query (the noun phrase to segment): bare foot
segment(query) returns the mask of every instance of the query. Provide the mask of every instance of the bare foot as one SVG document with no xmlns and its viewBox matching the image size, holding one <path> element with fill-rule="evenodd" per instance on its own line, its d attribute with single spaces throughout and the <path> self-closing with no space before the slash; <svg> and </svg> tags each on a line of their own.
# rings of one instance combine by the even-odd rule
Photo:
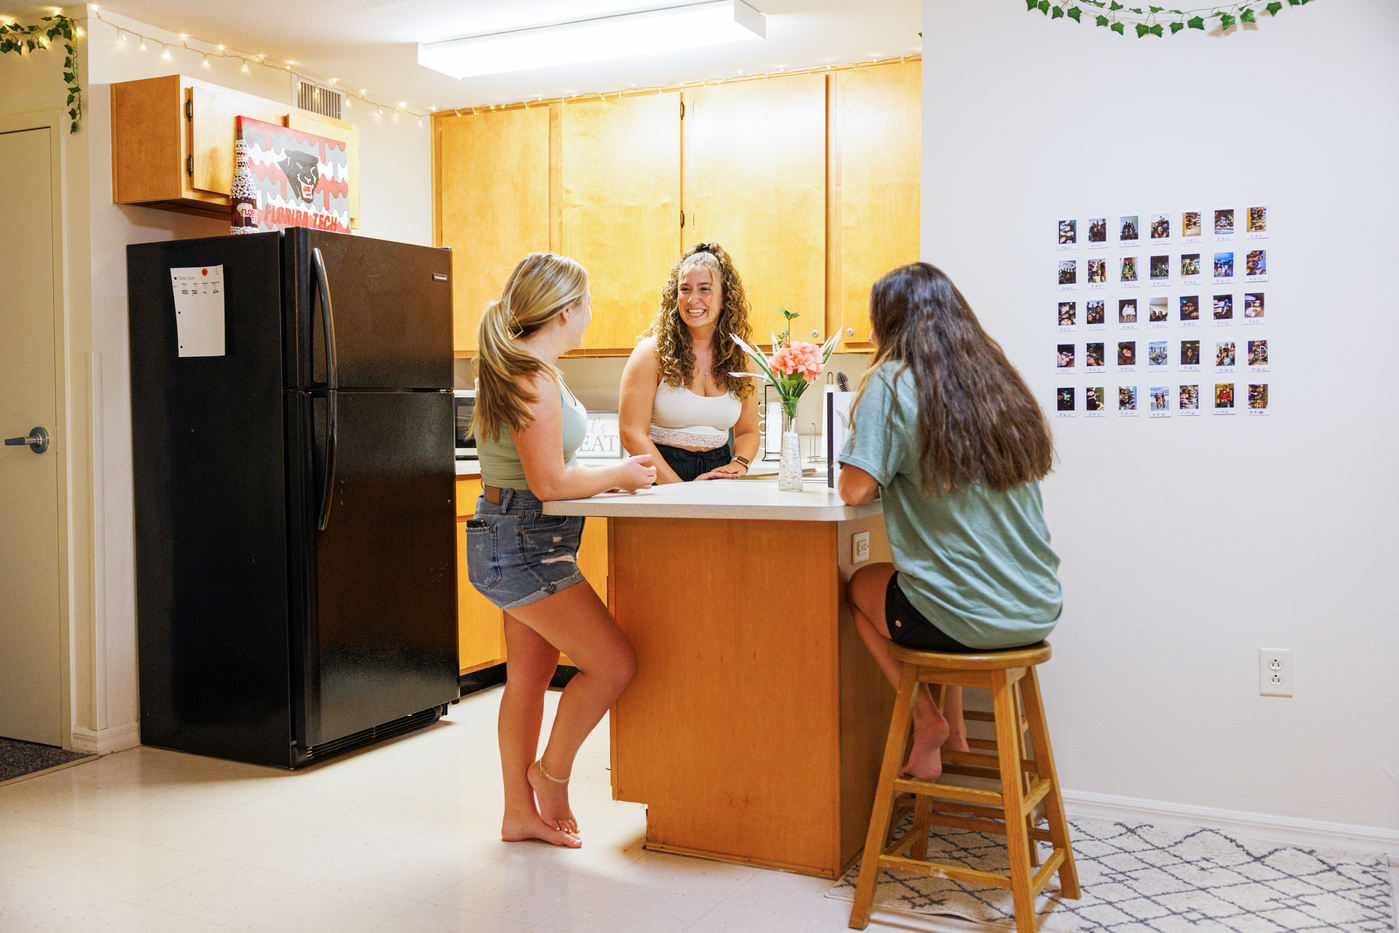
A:
<svg viewBox="0 0 1399 933">
<path fill-rule="evenodd" d="M 541 773 L 541 764 L 537 761 L 528 768 L 527 776 L 538 802 L 540 817 L 545 825 L 554 826 L 560 830 L 575 836 L 580 835 L 576 820 L 569 806 L 567 784 L 552 780 Z"/>
<path fill-rule="evenodd" d="M 962 752 L 970 752 L 970 748 L 967 740 L 967 734 L 964 726 L 958 730 L 950 730 L 947 738 L 942 745 L 942 750 Z"/>
<path fill-rule="evenodd" d="M 941 748 L 948 738 L 949 728 L 947 721 L 939 716 L 936 721 L 921 726 L 915 725 L 912 747 L 908 758 L 901 773 L 917 778 L 931 780 L 940 776 L 942 768 L 941 755 Z"/>
<path fill-rule="evenodd" d="M 557 846 L 579 848 L 583 844 L 577 835 L 556 829 L 546 824 L 537 813 L 515 815 L 507 813 L 502 824 L 501 837 L 504 841 L 521 841 L 531 839 L 538 839 Z"/>
</svg>

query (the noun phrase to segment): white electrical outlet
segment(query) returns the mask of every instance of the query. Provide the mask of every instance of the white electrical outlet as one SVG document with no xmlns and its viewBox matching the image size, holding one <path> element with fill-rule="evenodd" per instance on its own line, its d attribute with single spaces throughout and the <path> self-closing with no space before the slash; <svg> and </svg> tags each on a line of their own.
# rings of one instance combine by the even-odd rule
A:
<svg viewBox="0 0 1399 933">
<path fill-rule="evenodd" d="M 1293 693 L 1292 662 L 1290 649 L 1259 649 L 1259 695 L 1291 697 Z"/>
<path fill-rule="evenodd" d="M 861 531 L 852 535 L 852 544 L 851 561 L 853 565 L 870 560 L 870 531 Z"/>
</svg>

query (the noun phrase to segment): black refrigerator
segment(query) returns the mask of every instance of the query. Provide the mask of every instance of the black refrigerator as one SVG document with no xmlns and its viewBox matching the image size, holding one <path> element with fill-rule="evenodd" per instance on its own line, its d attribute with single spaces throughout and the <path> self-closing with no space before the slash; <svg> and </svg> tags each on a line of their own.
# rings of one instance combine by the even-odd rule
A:
<svg viewBox="0 0 1399 933">
<path fill-rule="evenodd" d="M 301 228 L 277 232 L 133 245 L 127 249 L 135 523 L 136 588 L 142 744 L 229 759 L 292 768 L 433 722 L 458 695 L 452 313 L 449 251 Z M 221 277 L 222 355 L 183 355 L 172 270 Z"/>
</svg>

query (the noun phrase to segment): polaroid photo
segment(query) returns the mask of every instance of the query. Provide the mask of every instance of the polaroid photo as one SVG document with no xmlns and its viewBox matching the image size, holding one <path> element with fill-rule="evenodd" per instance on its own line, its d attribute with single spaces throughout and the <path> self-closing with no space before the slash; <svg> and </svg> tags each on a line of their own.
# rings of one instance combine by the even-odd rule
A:
<svg viewBox="0 0 1399 933">
<path fill-rule="evenodd" d="M 1233 323 L 1233 294 L 1214 294 L 1213 299 L 1213 320 L 1215 325 L 1227 325 Z"/>
<path fill-rule="evenodd" d="M 1105 300 L 1090 300 L 1085 303 L 1085 325 L 1087 330 L 1100 330 L 1105 329 Z"/>
<path fill-rule="evenodd" d="M 1171 394 L 1169 385 L 1149 386 L 1149 416 L 1152 418 L 1169 417 L 1171 412 Z"/>
<path fill-rule="evenodd" d="M 1213 213 L 1214 222 L 1213 227 L 1213 240 L 1227 240 L 1234 239 L 1235 233 L 1235 208 L 1226 208 L 1216 209 Z"/>
<path fill-rule="evenodd" d="M 1125 298 L 1118 301 L 1118 325 L 1120 329 L 1136 329 L 1138 325 L 1138 303 L 1136 298 Z"/>
<path fill-rule="evenodd" d="M 1231 383 L 1219 383 L 1214 385 L 1213 406 L 1213 413 L 1231 415 L 1235 413 L 1234 402 L 1234 394 L 1235 386 Z"/>
<path fill-rule="evenodd" d="M 1169 366 L 1168 341 L 1164 340 L 1148 342 L 1148 370 L 1166 370 Z"/>
<path fill-rule="evenodd" d="M 1270 370 L 1268 343 L 1267 339 L 1247 340 L 1248 368 L 1250 372 L 1266 372 Z"/>
<path fill-rule="evenodd" d="M 1200 340 L 1183 340 L 1180 344 L 1180 367 L 1182 371 L 1198 371 L 1200 367 Z"/>
<path fill-rule="evenodd" d="M 1058 248 L 1064 250 L 1077 248 L 1077 219 L 1060 219 L 1057 225 Z"/>
<path fill-rule="evenodd" d="M 1149 241 L 1152 246 L 1167 245 L 1171 242 L 1171 215 L 1167 212 L 1156 212 L 1148 215 L 1149 221 Z"/>
<path fill-rule="evenodd" d="M 1063 290 L 1073 290 L 1078 288 L 1078 260 L 1057 260 L 1057 271 L 1058 289 Z"/>
<path fill-rule="evenodd" d="M 1268 384 L 1248 384 L 1247 414 L 1251 416 L 1265 415 L 1269 414 L 1269 400 Z"/>
<path fill-rule="evenodd" d="M 1170 257 L 1167 253 L 1159 255 L 1152 255 L 1149 260 L 1149 266 L 1150 284 L 1154 286 L 1164 286 L 1169 284 L 1170 278 Z"/>
<path fill-rule="evenodd" d="M 1213 257 L 1213 283 L 1233 284 L 1234 279 L 1234 251 L 1214 252 Z"/>
<path fill-rule="evenodd" d="M 1234 341 L 1217 341 L 1215 345 L 1216 351 L 1214 366 L 1214 371 L 1219 373 L 1234 372 L 1236 368 L 1236 345 Z"/>
<path fill-rule="evenodd" d="M 1198 416 L 1200 411 L 1199 388 L 1198 384 L 1183 384 L 1178 386 L 1177 401 L 1177 411 L 1182 416 Z"/>
<path fill-rule="evenodd" d="M 1087 245 L 1089 249 L 1102 249 L 1108 247 L 1108 220 L 1106 216 L 1090 217 L 1087 221 Z"/>
<path fill-rule="evenodd" d="M 1148 323 L 1151 328 L 1164 328 L 1169 326 L 1169 299 L 1163 295 L 1151 297 L 1148 302 Z"/>
<path fill-rule="evenodd" d="M 1245 237 L 1249 239 L 1258 239 L 1267 238 L 1267 205 L 1249 206 L 1246 213 Z"/>
<path fill-rule="evenodd" d="M 1056 350 L 1056 369 L 1062 373 L 1071 373 L 1075 371 L 1076 356 L 1075 353 L 1075 344 L 1070 343 L 1066 344 L 1058 344 Z"/>
<path fill-rule="evenodd" d="M 1200 322 L 1200 300 L 1198 295 L 1181 295 L 1178 300 L 1178 315 L 1181 325 L 1186 327 L 1199 326 Z"/>
<path fill-rule="evenodd" d="M 1106 402 L 1105 387 L 1099 386 L 1085 387 L 1084 396 L 1086 417 L 1104 417 L 1106 412 Z"/>
<path fill-rule="evenodd" d="M 1138 412 L 1138 391 L 1136 385 L 1128 386 L 1118 386 L 1118 414 L 1126 416 L 1136 416 Z"/>
<path fill-rule="evenodd" d="M 1254 249 L 1246 252 L 1245 257 L 1245 282 L 1250 284 L 1267 281 L 1267 268 L 1266 249 Z"/>
<path fill-rule="evenodd" d="M 1182 211 L 1180 230 L 1183 243 L 1191 243 L 1200 241 L 1203 237 L 1202 216 L 1201 211 Z"/>
<path fill-rule="evenodd" d="M 1193 253 L 1181 253 L 1180 258 L 1180 280 L 1182 284 L 1197 284 L 1202 280 L 1201 253 L 1195 252 Z"/>
<path fill-rule="evenodd" d="M 1243 323 L 1247 325 L 1265 324 L 1265 308 L 1264 293 L 1260 292 L 1245 293 L 1243 301 Z"/>
<path fill-rule="evenodd" d="M 1120 341 L 1117 345 L 1117 370 L 1127 372 L 1136 371 L 1136 341 Z"/>
<path fill-rule="evenodd" d="M 1094 259 L 1090 258 L 1087 262 L 1087 285 L 1089 289 L 1101 289 L 1107 286 L 1107 262 L 1105 258 Z"/>
<path fill-rule="evenodd" d="M 1120 215 L 1118 225 L 1118 243 L 1123 246 L 1137 246 L 1141 240 L 1139 230 L 1138 215 Z"/>
<path fill-rule="evenodd" d="M 1087 372 L 1102 372 L 1105 368 L 1105 342 L 1089 342 L 1085 344 L 1084 361 L 1084 367 Z"/>
<path fill-rule="evenodd" d="M 1074 387 L 1059 387 L 1056 391 L 1056 417 L 1073 417 L 1076 409 L 1076 391 Z"/>
<path fill-rule="evenodd" d="M 1120 257 L 1119 272 L 1119 285 L 1124 288 L 1133 288 L 1139 286 L 1139 257 L 1133 256 Z"/>
<path fill-rule="evenodd" d="M 1057 327 L 1059 331 L 1071 331 L 1076 329 L 1076 301 L 1059 301 L 1057 311 Z"/>
</svg>

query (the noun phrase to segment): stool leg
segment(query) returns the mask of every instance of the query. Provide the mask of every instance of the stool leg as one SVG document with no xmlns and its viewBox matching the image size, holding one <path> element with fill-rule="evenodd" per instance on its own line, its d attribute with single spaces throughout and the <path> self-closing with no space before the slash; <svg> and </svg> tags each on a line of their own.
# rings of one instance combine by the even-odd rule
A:
<svg viewBox="0 0 1399 933">
<path fill-rule="evenodd" d="M 1063 898 L 1079 899 L 1081 895 L 1060 788 L 1035 669 L 1030 666 L 1023 681 L 1022 694 L 1025 702 L 1031 741 L 1034 747 L 1036 766 L 1041 777 L 1051 781 L 1051 787 L 1044 800 L 1047 820 L 1054 848 L 1064 852 L 1064 860 L 1058 871 Z"/>
<path fill-rule="evenodd" d="M 894 802 L 894 784 L 903 761 L 904 744 L 911 719 L 915 691 L 918 686 L 916 665 L 904 664 L 898 693 L 895 702 L 883 760 L 874 800 L 849 926 L 861 930 L 868 926 L 880 870 L 879 858 L 884 849 Z"/>
<path fill-rule="evenodd" d="M 1024 711 L 1023 698 L 1021 691 L 1021 682 L 1017 681 L 1015 685 L 1015 693 L 1017 713 L 1017 723 L 1028 718 L 1023 716 Z M 1031 866 L 1035 868 L 1039 868 L 1040 862 L 1037 843 L 1030 832 L 1029 841 L 1029 851 Z M 1030 757 L 1025 753 L 1026 747 L 1026 735 L 1017 728 L 1018 748 L 1023 758 Z M 1031 786 L 1031 780 L 1028 773 L 1021 772 L 1023 792 L 1028 796 Z M 1033 811 L 1026 816 L 1027 833 L 1035 828 L 1035 818 Z"/>
<path fill-rule="evenodd" d="M 1029 840 L 1022 811 L 1025 798 L 1020 767 L 1017 712 L 1011 685 L 1004 670 L 996 670 L 991 674 L 994 714 L 997 737 L 999 764 L 1012 889 L 1017 933 L 1036 933 L 1037 922 L 1031 885 L 1031 871 L 1029 863 Z"/>
</svg>

